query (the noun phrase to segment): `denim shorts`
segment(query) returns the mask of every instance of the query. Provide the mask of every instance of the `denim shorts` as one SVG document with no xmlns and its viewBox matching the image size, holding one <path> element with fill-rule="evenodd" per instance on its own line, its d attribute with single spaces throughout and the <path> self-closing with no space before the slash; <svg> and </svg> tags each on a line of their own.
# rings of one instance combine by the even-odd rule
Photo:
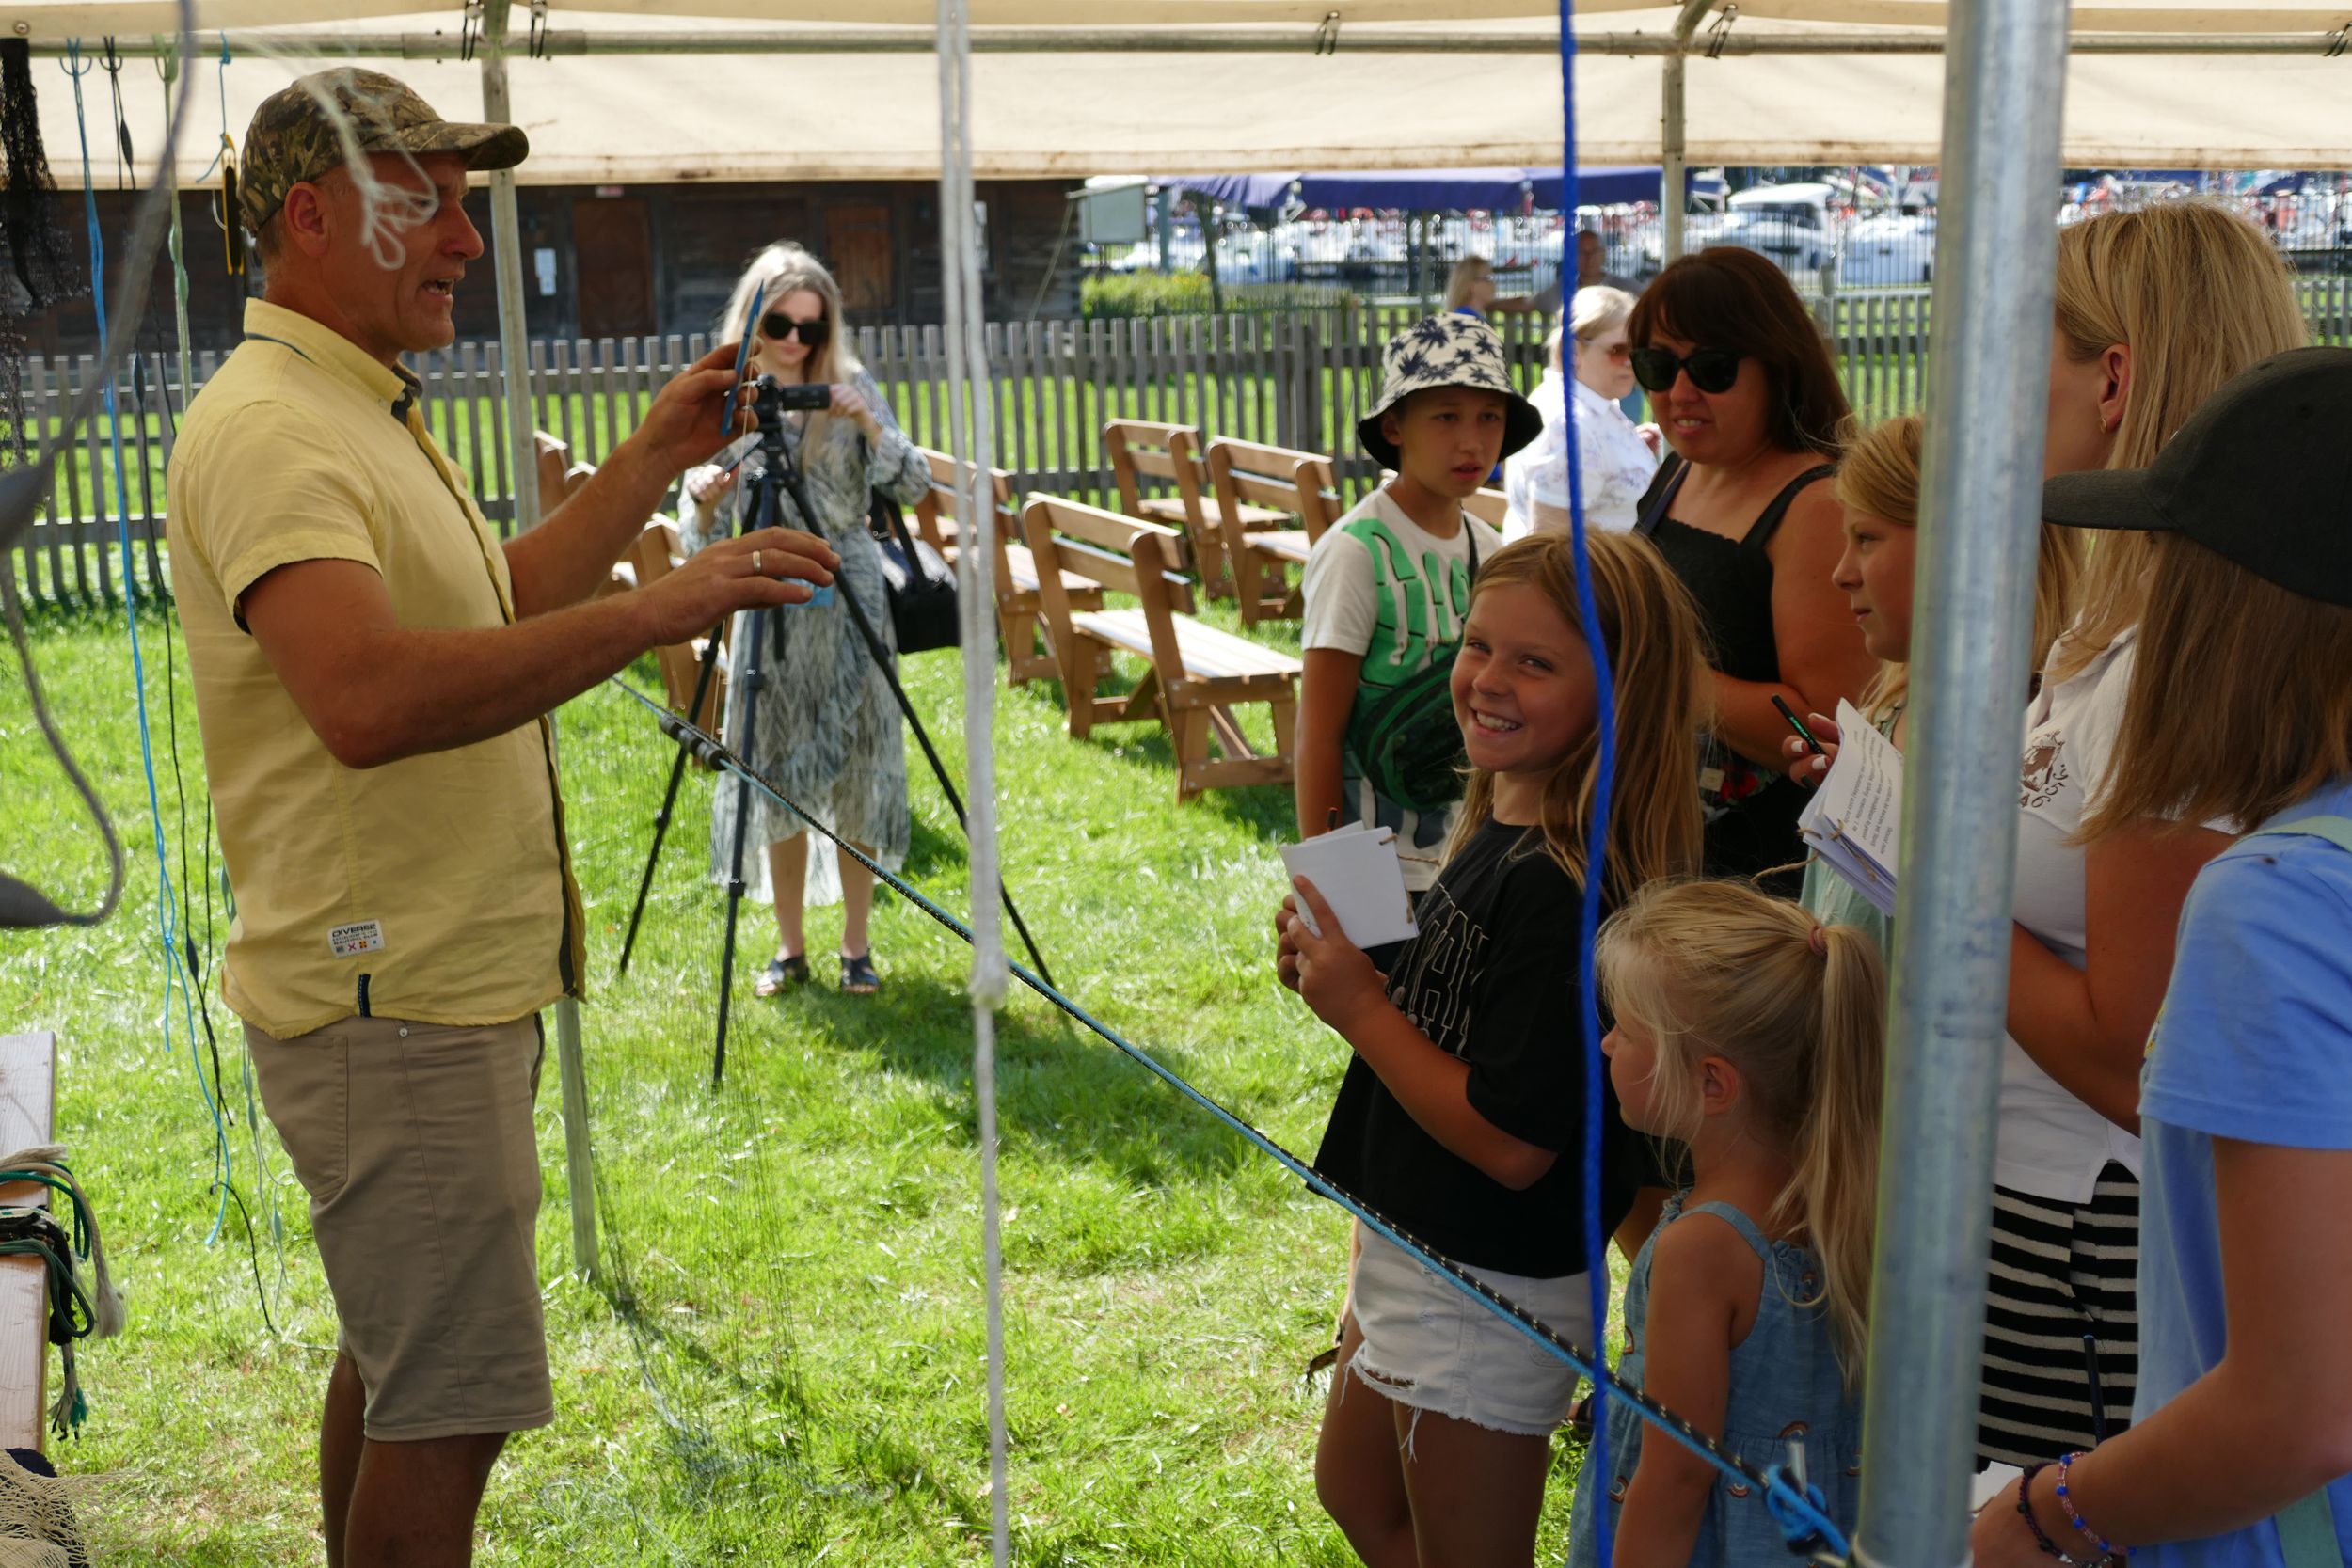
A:
<svg viewBox="0 0 2352 1568">
<path fill-rule="evenodd" d="M 1581 1374 L 1458 1287 L 1359 1224 L 1351 1307 L 1363 1339 L 1348 1369 L 1368 1388 L 1406 1406 L 1514 1434 L 1546 1436 L 1567 1419 Z M 1587 1275 L 1535 1278 L 1473 1268 L 1469 1273 L 1576 1344 L 1589 1347 L 1592 1337 Z"/>
</svg>

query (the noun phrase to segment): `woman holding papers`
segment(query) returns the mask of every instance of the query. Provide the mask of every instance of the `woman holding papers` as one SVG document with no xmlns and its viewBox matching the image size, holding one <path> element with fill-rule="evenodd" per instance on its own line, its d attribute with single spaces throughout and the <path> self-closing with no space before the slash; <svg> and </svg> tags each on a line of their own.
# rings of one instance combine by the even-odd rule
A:
<svg viewBox="0 0 2352 1568">
<path fill-rule="evenodd" d="M 1353 1051 L 1316 1163 L 1323 1173 L 1577 1341 L 1591 1343 L 1588 1270 L 1582 1218 L 1591 1201 L 1613 1227 L 1630 1193 L 1588 1194 L 1580 1149 L 1586 1094 L 1575 1026 L 1584 1008 L 1573 951 L 1587 875 L 1599 875 L 1613 905 L 1647 881 L 1694 870 L 1701 840 L 1698 803 L 1688 787 L 1707 694 L 1695 608 L 1647 546 L 1620 533 L 1590 539 L 1593 584 L 1619 705 L 1616 789 L 1605 867 L 1588 871 L 1583 856 L 1598 759 L 1595 668 L 1576 605 L 1574 547 L 1560 537 L 1528 538 L 1500 551 L 1479 571 L 1449 689 L 1471 770 L 1442 872 L 1416 911 L 1420 928 L 1383 975 L 1346 936 L 1324 892 L 1303 877 L 1278 916 L 1278 974 Z M 1319 1497 L 1366 1563 L 1531 1563 L 1553 1432 L 1569 1413 L 1576 1375 L 1386 1240 L 1359 1228 L 1350 1299 L 1315 1464 Z"/>
<path fill-rule="evenodd" d="M 1780 775 L 1779 742 L 1788 730 L 1771 700 L 1776 694 L 1798 711 L 1827 711 L 1861 691 L 1875 669 L 1829 577 L 1840 546 L 1838 509 L 1827 484 L 1849 408 L 1820 333 L 1779 268 L 1753 251 L 1719 246 L 1677 260 L 1642 294 L 1629 318 L 1632 367 L 1674 451 L 1641 499 L 1636 528 L 1650 538 L 1699 605 L 1716 670 L 1714 717 L 1697 781 L 1707 816 L 1707 872 L 1744 876 L 1795 864 L 1804 855 L 1796 826 L 1804 793 Z M 1793 874 L 1777 891 L 1794 892 Z"/>
<path fill-rule="evenodd" d="M 2138 1103 L 2141 1063 L 2171 965 L 2176 928 L 2191 879 L 2240 827 L 2226 817 L 2185 828 L 2160 816 L 2107 825 L 2090 843 L 2079 836 L 2106 786 L 2149 589 L 2149 536 L 2123 532 L 2104 538 L 2082 577 L 2077 612 L 2052 648 L 2025 721 L 2007 1044 L 2004 1049 L 1979 1459 L 2025 1466 L 2053 1459 L 2127 1424 L 2137 1370 Z M 2302 344 L 2308 333 L 2277 251 L 2253 226 L 2218 209 L 2183 201 L 2106 215 L 2061 230 L 2045 468 L 2050 475 L 2143 466 L 2218 386 L 2260 357 Z M 2062 582 L 2074 558 L 2044 545 L 2044 587 Z M 1798 777 L 1820 778 L 1823 758 L 1798 762 Z M 2036 637 L 2051 624 L 2044 593 Z"/>
</svg>

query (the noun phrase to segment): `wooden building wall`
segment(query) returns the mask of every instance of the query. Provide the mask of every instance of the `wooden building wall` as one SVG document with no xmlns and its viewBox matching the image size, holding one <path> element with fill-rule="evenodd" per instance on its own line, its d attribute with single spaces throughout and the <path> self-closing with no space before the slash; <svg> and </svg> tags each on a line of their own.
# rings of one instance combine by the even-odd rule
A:
<svg viewBox="0 0 2352 1568">
<path fill-rule="evenodd" d="M 836 273 L 852 325 L 924 325 L 941 319 L 936 186 L 929 182 L 781 184 L 701 183 L 617 187 L 522 186 L 518 194 L 528 332 L 534 337 L 597 337 L 707 330 L 749 259 L 767 244 L 788 238 L 810 247 Z M 1063 245 L 1068 181 L 982 182 L 977 189 L 988 219 L 983 288 L 991 321 L 1075 315 L 1079 275 L 1074 243 Z M 244 294 L 261 288 L 257 262 L 243 279 L 227 274 L 212 193 L 190 193 L 181 198 L 192 337 L 199 347 L 230 347 L 239 337 Z M 88 352 L 97 347 L 96 311 L 85 298 L 24 325 L 33 353 Z M 456 297 L 459 340 L 490 341 L 498 334 L 494 276 L 487 255 L 471 265 Z M 110 267 L 128 250 L 127 225 L 135 193 L 101 193 L 98 200 Z M 142 347 L 152 352 L 174 342 L 168 267 L 158 266 Z M 85 246 L 78 195 L 61 192 L 57 217 L 77 254 Z M 487 239 L 488 197 L 477 190 L 468 208 Z"/>
</svg>

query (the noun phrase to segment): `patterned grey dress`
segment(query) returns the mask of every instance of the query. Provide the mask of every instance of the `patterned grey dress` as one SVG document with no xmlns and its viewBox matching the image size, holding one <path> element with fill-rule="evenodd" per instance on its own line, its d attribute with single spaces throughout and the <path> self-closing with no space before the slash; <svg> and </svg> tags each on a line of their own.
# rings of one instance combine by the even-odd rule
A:
<svg viewBox="0 0 2352 1568">
<path fill-rule="evenodd" d="M 837 592 L 828 605 L 786 607 L 763 617 L 781 627 L 781 657 L 774 629 L 761 627 L 763 684 L 748 762 L 782 793 L 803 803 L 845 837 L 873 848 L 881 864 L 902 868 L 911 835 L 901 718 L 887 683 Z M 787 451 L 799 467 L 819 531 L 842 557 L 841 573 L 885 643 L 895 648 L 880 552 L 866 527 L 869 488 L 911 507 L 929 488 L 929 467 L 896 422 L 871 376 L 861 370 L 850 382 L 882 423 L 881 438 L 869 443 L 851 421 L 826 416 L 812 442 L 797 422 L 787 429 Z M 744 857 L 747 890 L 754 898 L 772 900 L 765 847 L 803 832 L 802 817 L 754 790 Z M 765 458 L 755 452 L 704 530 L 685 505 L 685 546 L 690 552 L 737 531 L 754 497 Z M 714 880 L 724 886 L 730 870 L 738 790 L 723 774 L 714 791 L 711 845 Z M 812 846 L 804 901 L 830 904 L 841 895 L 834 857 L 822 843 Z M 787 489 L 778 495 L 777 526 L 809 529 Z M 731 661 L 739 662 L 747 643 L 749 615 L 739 615 L 730 633 Z"/>
</svg>

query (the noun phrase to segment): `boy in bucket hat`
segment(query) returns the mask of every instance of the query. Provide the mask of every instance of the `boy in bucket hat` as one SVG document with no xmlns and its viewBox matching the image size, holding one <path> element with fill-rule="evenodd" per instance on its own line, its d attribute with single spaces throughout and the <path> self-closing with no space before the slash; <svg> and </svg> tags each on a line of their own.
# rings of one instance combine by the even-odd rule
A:
<svg viewBox="0 0 2352 1568">
<path fill-rule="evenodd" d="M 505 1435 L 553 1419 L 533 1235 L 541 1187 L 532 1113 L 542 1047 L 538 1009 L 581 988 L 584 934 L 545 713 L 655 646 L 681 641 L 739 609 L 804 602 L 836 560 L 820 541 L 772 530 L 715 545 L 651 589 L 588 601 L 679 471 L 720 448 L 734 344 L 673 379 L 587 487 L 532 529 L 502 542 L 426 427 L 403 356 L 450 344 L 455 290 L 484 245 L 463 209 L 469 169 L 512 166 L 528 149 L 516 126 L 447 123 L 392 77 L 343 70 L 304 79 L 263 102 L 247 135 L 242 215 L 262 241 L 267 293 L 246 306 L 246 339 L 190 404 L 168 472 L 170 553 L 225 863 L 238 892 L 223 994 L 241 1018 L 262 1098 L 302 1184 L 341 1328 L 319 1440 L 324 1533 L 329 1568 L 449 1568 L 470 1561 L 474 1516 Z"/>
<path fill-rule="evenodd" d="M 1349 820 L 1394 830 L 1409 889 L 1418 894 L 1436 880 L 1452 802 L 1459 797 L 1459 737 L 1446 688 L 1476 564 L 1502 546 L 1500 534 L 1461 508 L 1502 459 L 1536 438 L 1541 414 L 1512 388 L 1501 340 L 1486 324 L 1469 316 L 1442 315 L 1417 322 L 1386 345 L 1380 397 L 1357 428 L 1365 450 L 1394 475 L 1328 530 L 1315 545 L 1304 575 L 1304 673 L 1294 743 L 1298 832 L 1310 837 Z"/>
</svg>

